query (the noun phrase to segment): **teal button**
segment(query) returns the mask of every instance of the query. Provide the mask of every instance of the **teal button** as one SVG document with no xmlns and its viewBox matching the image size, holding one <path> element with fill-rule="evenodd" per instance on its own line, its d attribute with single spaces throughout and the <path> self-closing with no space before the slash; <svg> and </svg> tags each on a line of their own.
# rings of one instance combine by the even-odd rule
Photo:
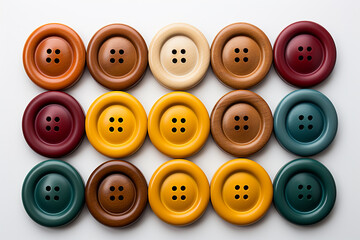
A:
<svg viewBox="0 0 360 240">
<path fill-rule="evenodd" d="M 279 171 L 274 180 L 274 204 L 279 213 L 288 220 L 296 224 L 303 225 L 313 224 L 322 220 L 330 213 L 335 203 L 336 195 L 336 188 L 334 180 L 331 174 L 327 168 L 316 160 L 303 158 L 291 161 L 287 164 Z"/>
<path fill-rule="evenodd" d="M 310 156 L 318 153 L 322 151 L 330 145 L 336 135 L 338 122 L 335 108 L 329 99 L 324 95 L 318 91 L 307 89 L 301 89 L 293 92 L 287 95 L 280 103 L 277 107 L 274 114 L 274 129 L 275 135 L 279 143 L 287 150 L 301 156 Z"/>
<path fill-rule="evenodd" d="M 80 212 L 84 204 L 84 184 L 82 179 L 78 172 L 70 165 L 62 161 L 56 160 L 47 160 L 37 165 L 29 172 L 24 181 L 22 191 L 22 198 L 24 207 L 29 216 L 36 222 L 44 226 L 53 227 L 64 225 L 72 221 Z"/>
</svg>

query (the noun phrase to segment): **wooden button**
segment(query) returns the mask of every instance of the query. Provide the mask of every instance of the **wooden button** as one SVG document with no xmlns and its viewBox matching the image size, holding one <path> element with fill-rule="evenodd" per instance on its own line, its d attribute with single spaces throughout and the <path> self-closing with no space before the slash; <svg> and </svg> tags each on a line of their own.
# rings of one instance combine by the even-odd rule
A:
<svg viewBox="0 0 360 240">
<path fill-rule="evenodd" d="M 85 48 L 81 39 L 74 30 L 65 25 L 53 23 L 41 26 L 30 35 L 25 44 L 23 54 L 23 62 L 26 73 L 33 82 L 44 89 L 53 90 L 61 90 L 70 87 L 79 80 L 84 70 L 85 64 Z"/>
<path fill-rule="evenodd" d="M 222 165 L 216 172 L 211 182 L 211 200 L 214 210 L 225 220 L 233 224 L 240 225 L 248 225 L 254 223 L 264 216 L 272 203 L 273 191 L 271 180 L 264 168 L 254 161 L 246 159 L 234 159 Z"/>
<path fill-rule="evenodd" d="M 301 21 L 292 24 L 285 28 L 279 35 L 274 45 L 274 62 L 275 68 L 280 76 L 287 82 L 296 86 L 305 88 L 313 86 L 325 80 L 329 76 L 333 69 L 336 61 L 336 49 L 334 41 L 328 31 L 317 23 L 306 21 Z"/>
<path fill-rule="evenodd" d="M 133 165 L 127 162 L 119 160 L 113 160 L 104 163 L 94 170 L 90 176 L 86 185 L 85 192 L 86 203 L 89 210 L 95 219 L 105 225 L 115 227 L 127 226 L 137 220 L 141 215 L 147 204 L 147 184 L 142 172 Z"/>
<path fill-rule="evenodd" d="M 213 71 L 219 80 L 231 87 L 237 89 L 246 89 L 255 85 L 264 79 L 270 69 L 272 62 L 272 48 L 269 40 L 265 34 L 258 28 L 248 23 L 234 23 L 222 29 L 217 35 L 213 41 L 211 48 L 211 64 Z"/>
<path fill-rule="evenodd" d="M 91 74 L 95 80 L 104 86 L 112 90 L 122 90 L 130 88 L 140 81 L 146 71 L 148 58 L 148 53 L 146 44 L 140 33 L 131 27 L 123 24 L 111 24 L 97 31 L 90 41 L 87 50 L 87 65 Z"/>
<path fill-rule="evenodd" d="M 167 162 L 160 166 L 154 173 L 149 184 L 149 202 L 152 209 L 157 216 L 162 220 L 167 223 L 175 225 L 187 225 L 192 223 L 198 219 L 205 211 L 208 205 L 209 199 L 209 184 L 205 174 L 199 167 L 190 161 L 180 159 L 176 159 Z"/>
<path fill-rule="evenodd" d="M 265 101 L 258 95 L 250 91 L 244 90 L 236 90 L 224 95 L 216 104 L 211 115 L 211 132 L 214 140 L 222 149 L 231 154 L 238 157 L 244 157 L 252 154 L 260 150 L 268 141 L 271 135 L 273 127 L 273 120 L 271 110 Z"/>
<path fill-rule="evenodd" d="M 177 23 L 166 26 L 155 35 L 150 44 L 149 51 L 149 64 L 154 77 L 164 86 L 173 90 L 186 90 L 191 88 L 198 84 L 204 77 L 208 69 L 210 58 L 210 52 L 208 43 L 204 35 L 196 28 L 190 25 L 182 23 Z"/>
</svg>

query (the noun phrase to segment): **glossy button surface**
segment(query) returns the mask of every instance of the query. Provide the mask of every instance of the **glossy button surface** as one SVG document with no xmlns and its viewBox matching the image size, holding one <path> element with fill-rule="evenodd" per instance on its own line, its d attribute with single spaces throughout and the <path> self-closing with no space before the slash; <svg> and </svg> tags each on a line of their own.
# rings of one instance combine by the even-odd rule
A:
<svg viewBox="0 0 360 240">
<path fill-rule="evenodd" d="M 285 28 L 279 35 L 274 46 L 274 60 L 275 68 L 280 76 L 289 83 L 301 87 L 311 87 L 325 80 L 331 73 L 334 67 L 336 59 L 336 49 L 335 44 L 331 36 L 326 29 L 316 23 L 307 21 L 301 21 L 292 24 Z"/>
<path fill-rule="evenodd" d="M 314 90 L 305 89 L 295 91 L 286 96 L 280 103 L 276 109 L 274 115 L 274 130 L 276 137 L 281 145 L 288 150 L 300 156 L 308 156 L 316 154 L 325 149 L 333 140 L 336 134 L 338 124 L 336 110 L 328 98 L 321 93 Z"/>
<path fill-rule="evenodd" d="M 30 79 L 36 84 L 41 87 L 50 90 L 59 90 L 67 88 L 71 86 L 77 82 L 83 73 L 85 65 L 85 48 L 81 39 L 75 31 L 67 26 L 61 24 L 53 23 L 41 26 L 30 35 L 25 44 L 23 52 L 23 62 L 25 70 Z"/>
<path fill-rule="evenodd" d="M 194 96 L 185 92 L 172 92 L 161 97 L 153 106 L 149 114 L 148 127 L 149 136 L 154 146 L 160 151 L 166 155 L 175 158 L 184 158 L 192 155 L 199 151 L 205 143 L 209 134 L 210 124 L 208 113 L 202 102 Z"/>
<path fill-rule="evenodd" d="M 91 74 L 95 80 L 104 86 L 112 90 L 120 90 L 127 89 L 133 86 L 141 79 L 145 72 L 147 67 L 148 55 L 147 47 L 145 42 L 141 35 L 137 31 L 131 27 L 123 24 L 112 24 L 104 27 L 97 31 L 90 41 L 87 50 L 87 65 Z"/>
<path fill-rule="evenodd" d="M 149 64 L 154 77 L 165 87 L 175 90 L 186 90 L 191 88 L 198 84 L 204 77 L 208 68 L 210 60 L 210 51 L 208 43 L 204 35 L 196 28 L 190 25 L 182 23 L 176 23 L 167 26 L 162 29 L 155 35 L 150 44 L 149 51 Z"/>
<path fill-rule="evenodd" d="M 131 95 L 127 93 L 118 91 L 106 93 L 95 100 L 90 107 L 86 116 L 86 133 L 89 141 L 97 151 L 109 157 L 116 158 L 124 157 L 132 154 L 138 150 L 142 145 L 145 139 L 147 132 L 147 118 L 145 110 L 139 101 Z"/>
<path fill-rule="evenodd" d="M 274 204 L 279 213 L 288 220 L 296 224 L 305 225 L 313 224 L 322 220 L 330 213 L 334 205 L 336 197 L 336 188 L 334 180 L 331 174 L 327 168 L 316 160 L 303 158 L 292 161 L 280 169 L 274 180 Z"/>
<path fill-rule="evenodd" d="M 85 118 L 82 108 L 74 98 L 64 92 L 51 91 L 40 94 L 31 101 L 26 108 L 23 116 L 22 125 L 23 134 L 27 143 L 33 150 L 42 155 L 49 157 L 60 157 L 68 154 L 77 148 L 84 136 Z"/>
<path fill-rule="evenodd" d="M 162 220 L 167 223 L 175 225 L 185 225 L 190 224 L 198 219 L 206 210 L 209 200 L 209 184 L 205 174 L 203 172 L 197 165 L 189 161 L 180 159 L 176 159 L 167 162 L 160 166 L 154 173 L 149 184 L 149 202 L 152 209 L 157 216 Z"/>
<path fill-rule="evenodd" d="M 48 227 L 54 227 L 66 224 L 73 220 L 80 212 L 83 206 L 84 200 L 84 185 L 80 175 L 78 173 L 73 167 L 63 161 L 55 160 L 47 160 L 37 165 L 29 172 L 24 181 L 22 191 L 22 199 L 24 207 L 28 214 L 35 222 Z"/>
<path fill-rule="evenodd" d="M 87 182 L 85 193 L 87 206 L 91 214 L 100 222 L 105 225 L 115 227 L 120 227 L 128 225 L 137 220 L 141 215 L 147 204 L 147 184 L 142 172 L 133 165 L 127 162 L 119 160 L 113 160 L 104 163 L 94 170 Z"/>
<path fill-rule="evenodd" d="M 265 101 L 258 95 L 250 91 L 244 90 L 235 90 L 223 96 L 215 105 L 211 115 L 211 130 L 212 136 L 216 143 L 225 151 L 237 157 L 242 157 L 250 155 L 260 150 L 268 141 L 271 135 L 273 127 L 273 120 L 271 110 Z"/>
<path fill-rule="evenodd" d="M 273 189 L 270 177 L 264 169 L 256 162 L 246 159 L 234 159 L 224 164 L 217 170 L 211 182 L 211 201 L 215 211 L 225 220 L 233 224 L 240 225 L 246 225 L 254 223 L 264 216 L 272 203 Z"/>
<path fill-rule="evenodd" d="M 271 66 L 273 57 L 271 44 L 268 38 L 260 29 L 253 25 L 246 23 L 234 23 L 222 29 L 217 35 L 213 41 L 211 48 L 211 66 L 217 78 L 225 84 L 236 89 L 247 89 L 260 82 L 267 74 Z"/>
</svg>

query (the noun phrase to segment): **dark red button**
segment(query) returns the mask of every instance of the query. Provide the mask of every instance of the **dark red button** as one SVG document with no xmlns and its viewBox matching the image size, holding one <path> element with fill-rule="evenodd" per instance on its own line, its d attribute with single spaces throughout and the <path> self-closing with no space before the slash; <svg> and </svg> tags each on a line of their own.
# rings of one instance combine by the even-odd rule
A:
<svg viewBox="0 0 360 240">
<path fill-rule="evenodd" d="M 22 126 L 25 139 L 31 148 L 38 153 L 44 156 L 54 158 L 63 156 L 73 151 L 80 143 L 84 134 L 84 127 L 85 119 L 83 110 L 79 103 L 72 97 L 66 93 L 55 91 L 50 91 L 41 94 L 34 98 L 29 104 L 24 112 Z"/>
<path fill-rule="evenodd" d="M 279 35 L 274 46 L 274 61 L 275 67 L 278 73 L 284 80 L 293 85 L 300 87 L 311 87 L 323 81 L 329 76 L 333 69 L 336 61 L 336 49 L 334 41 L 328 31 L 317 23 L 306 21 L 300 21 L 292 24 L 285 28 Z"/>
</svg>

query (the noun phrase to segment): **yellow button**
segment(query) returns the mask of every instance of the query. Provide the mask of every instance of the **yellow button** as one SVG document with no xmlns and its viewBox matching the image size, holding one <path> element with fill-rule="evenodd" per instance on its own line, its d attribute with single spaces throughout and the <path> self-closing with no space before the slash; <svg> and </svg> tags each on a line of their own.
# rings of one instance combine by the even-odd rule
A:
<svg viewBox="0 0 360 240">
<path fill-rule="evenodd" d="M 257 163 L 251 160 L 245 159 L 234 159 L 222 165 L 215 174 L 211 182 L 211 201 L 214 209 L 220 217 L 233 224 L 240 225 L 246 225 L 251 224 L 259 220 L 268 210 L 271 204 L 273 196 L 273 189 L 270 177 L 264 169 Z"/>
<path fill-rule="evenodd" d="M 147 131 L 147 118 L 145 110 L 139 101 L 128 93 L 117 91 L 104 94 L 95 100 L 90 107 L 87 113 L 85 126 L 87 137 L 89 141 L 97 151 L 111 158 L 121 158 L 132 154 L 140 148 L 145 139 Z"/>
<path fill-rule="evenodd" d="M 185 158 L 194 154 L 200 150 L 205 143 L 209 134 L 210 122 L 208 113 L 205 107 L 199 99 L 189 93 L 183 92 L 171 92 L 173 93 L 166 94 L 155 103 L 150 112 L 148 122 L 148 128 L 149 136 L 154 146 L 165 155 L 174 158 Z"/>
<path fill-rule="evenodd" d="M 162 164 L 155 172 L 150 180 L 148 193 L 150 206 L 156 215 L 162 220 L 167 223 L 175 225 L 185 225 L 190 224 L 198 219 L 206 210 L 209 200 L 209 184 L 206 176 L 202 170 L 195 164 L 187 160 L 175 159 Z"/>
</svg>

